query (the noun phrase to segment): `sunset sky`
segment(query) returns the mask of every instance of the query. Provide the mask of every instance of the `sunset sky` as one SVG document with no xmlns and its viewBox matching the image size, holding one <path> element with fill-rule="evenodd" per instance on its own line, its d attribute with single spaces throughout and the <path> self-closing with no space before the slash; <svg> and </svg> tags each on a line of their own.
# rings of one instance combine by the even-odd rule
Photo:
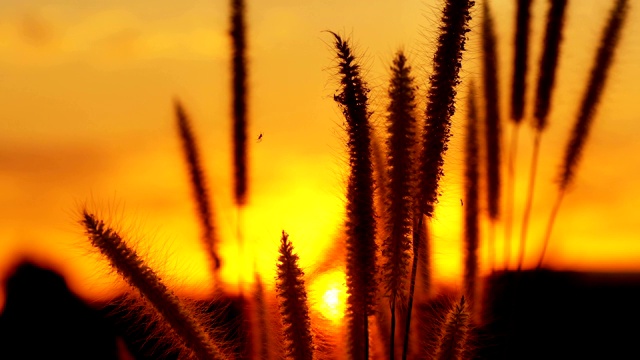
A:
<svg viewBox="0 0 640 360">
<path fill-rule="evenodd" d="M 0 278 L 24 256 L 65 273 L 73 290 L 87 298 L 110 296 L 121 284 L 115 275 L 106 275 L 107 263 L 91 251 L 77 220 L 84 204 L 122 228 L 124 233 L 173 285 L 192 291 L 210 287 L 198 227 L 173 115 L 173 98 L 181 99 L 196 132 L 210 183 L 224 263 L 223 278 L 233 284 L 242 268 L 242 280 L 251 281 L 254 266 L 270 285 L 273 281 L 280 232 L 287 230 L 307 273 L 313 274 L 326 256 L 341 259 L 330 244 L 341 241 L 347 171 L 342 116 L 333 99 L 337 86 L 330 35 L 323 30 L 333 30 L 352 39 L 363 64 L 365 80 L 371 85 L 372 122 L 383 128 L 389 69 L 395 51 L 404 49 L 413 65 L 422 110 L 442 2 L 435 0 L 327 1 L 248 1 L 248 23 L 250 106 L 250 201 L 242 216 L 245 258 L 237 259 L 236 225 L 240 218 L 231 198 L 230 94 L 228 1 L 196 0 L 174 1 L 107 0 L 96 2 L 64 0 L 3 0 L 0 11 Z M 640 7 L 633 3 L 577 177 L 560 210 L 545 264 L 550 268 L 575 270 L 640 271 L 640 187 L 640 141 Z M 544 133 L 526 267 L 534 266 L 556 189 L 553 183 L 612 0 L 570 1 L 549 129 Z M 452 139 L 448 152 L 441 200 L 433 223 L 433 255 L 436 280 L 459 286 L 461 270 L 463 132 L 466 94 L 470 80 L 480 81 L 479 10 L 476 6 L 463 67 Z M 507 121 L 512 56 L 514 0 L 490 1 L 497 25 L 504 145 L 511 130 Z M 536 0 L 534 4 L 527 118 L 531 119 L 531 105 L 548 1 Z M 532 131 L 528 123 L 521 129 L 514 234 L 518 234 L 531 151 Z"/>
</svg>

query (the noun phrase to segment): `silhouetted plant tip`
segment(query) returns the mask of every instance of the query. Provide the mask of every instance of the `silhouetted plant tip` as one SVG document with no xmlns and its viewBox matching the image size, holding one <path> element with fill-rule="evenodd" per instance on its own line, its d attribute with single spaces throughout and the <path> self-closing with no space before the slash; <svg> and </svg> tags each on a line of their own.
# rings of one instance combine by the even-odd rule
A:
<svg viewBox="0 0 640 360">
<path fill-rule="evenodd" d="M 560 49 L 567 0 L 550 0 L 551 5 L 547 17 L 547 24 L 544 41 L 544 47 L 541 59 L 536 94 L 536 100 L 534 113 L 535 121 L 535 131 L 527 197 L 523 213 L 523 218 L 520 239 L 520 244 L 518 266 L 518 270 L 521 270 L 526 250 L 526 242 L 528 230 L 528 224 L 535 191 L 535 184 L 539 150 L 540 152 L 541 135 L 547 125 L 547 119 L 550 107 L 552 91 L 554 86 Z"/>
<path fill-rule="evenodd" d="M 551 96 L 555 81 L 557 67 L 559 56 L 567 0 L 550 0 L 551 5 L 548 12 L 544 43 L 544 48 L 540 63 L 540 67 L 537 86 L 534 116 L 536 120 L 536 131 L 541 132 L 545 129 L 551 101 Z"/>
<path fill-rule="evenodd" d="M 505 234 L 504 247 L 505 269 L 508 269 L 511 255 L 511 242 L 513 219 L 513 213 L 515 190 L 515 183 L 516 163 L 518 147 L 519 128 L 524 116 L 525 104 L 525 97 L 527 85 L 526 79 L 528 64 L 529 40 L 529 34 L 531 18 L 531 9 L 532 0 L 518 0 L 516 15 L 516 28 L 514 42 L 514 59 L 511 95 L 511 119 L 513 122 L 508 155 L 508 171 L 506 183 L 506 195 L 504 225 Z"/>
<path fill-rule="evenodd" d="M 485 101 L 485 121 L 486 171 L 486 183 L 487 189 L 486 193 L 487 209 L 490 222 L 490 229 L 488 243 L 490 257 L 489 261 L 491 268 L 495 269 L 495 225 L 500 215 L 500 194 L 501 188 L 500 163 L 500 149 L 501 137 L 498 88 L 496 43 L 493 21 L 486 1 L 483 5 L 482 36 L 484 93 Z M 505 253 L 508 259 L 509 243 L 505 241 Z"/>
<path fill-rule="evenodd" d="M 493 20 L 485 1 L 483 8 L 482 35 L 483 61 L 484 63 L 483 70 L 485 105 L 485 126 L 487 166 L 487 198 L 488 214 L 491 220 L 495 221 L 498 219 L 500 211 L 499 207 L 500 201 L 500 119 L 499 106 L 497 54 Z"/>
<path fill-rule="evenodd" d="M 459 72 L 462 65 L 462 57 L 469 28 L 468 24 L 471 18 L 470 11 L 475 2 L 468 0 L 447 0 L 443 8 L 441 22 L 436 51 L 434 55 L 433 71 L 430 77 L 430 86 L 427 96 L 426 118 L 420 160 L 417 201 L 413 224 L 414 228 L 422 227 L 422 215 L 432 218 L 439 194 L 438 185 L 440 179 L 443 175 L 444 155 L 448 147 L 448 142 L 451 135 L 451 118 L 455 112 L 455 104 L 456 88 L 459 83 Z M 421 244 L 419 233 L 414 230 L 414 256 L 410 284 L 410 288 L 415 289 L 418 255 L 422 246 L 422 251 L 429 251 L 428 237 L 424 236 L 425 244 Z M 409 348 L 409 333 L 414 292 L 410 290 L 406 324 L 406 328 L 402 359 L 406 360 Z M 430 256 L 427 252 L 425 259 L 429 262 Z M 429 263 L 426 268 L 431 268 Z"/>
<path fill-rule="evenodd" d="M 416 120 L 414 116 L 415 104 L 415 88 L 406 57 L 402 52 L 398 52 L 391 67 L 392 75 L 389 91 L 390 103 L 388 109 L 387 127 L 389 135 L 387 142 L 390 189 L 387 201 L 388 221 L 386 225 L 387 235 L 383 242 L 382 254 L 384 263 L 382 268 L 384 285 L 389 298 L 391 313 L 391 325 L 389 357 L 393 360 L 395 352 L 396 301 L 399 296 L 402 301 L 406 285 L 407 272 L 410 258 L 411 242 L 415 180 L 414 176 L 415 170 L 414 151 L 416 140 Z"/>
<path fill-rule="evenodd" d="M 528 60 L 529 34 L 531 15 L 531 6 L 532 0 L 518 0 L 517 4 L 516 25 L 516 31 L 514 41 L 514 61 L 512 85 L 511 98 L 511 118 L 516 124 L 520 124 L 523 118 L 525 106 L 526 79 Z"/>
<path fill-rule="evenodd" d="M 265 292 L 263 284 L 259 274 L 256 272 L 254 277 L 255 285 L 253 295 L 253 312 L 251 318 L 252 325 L 251 329 L 253 337 L 252 339 L 253 347 L 252 358 L 264 360 L 268 360 L 270 358 L 269 339 L 269 328 L 267 318 L 267 305 L 265 299 Z"/>
<path fill-rule="evenodd" d="M 333 244 L 327 258 L 343 250 L 346 254 L 345 269 L 347 300 L 344 320 L 330 329 L 330 320 L 310 312 L 304 274 L 288 234 L 282 230 L 276 267 L 275 289 L 265 293 L 260 275 L 256 272 L 253 293 L 244 293 L 243 214 L 249 201 L 247 44 L 245 0 L 229 1 L 232 92 L 233 199 L 238 216 L 235 229 L 239 247 L 236 265 L 240 295 L 226 304 L 213 303 L 211 308 L 233 304 L 247 305 L 223 312 L 231 322 L 203 321 L 170 290 L 118 232 L 83 208 L 80 221 L 88 238 L 132 288 L 151 324 L 143 330 L 150 342 L 156 342 L 147 332 L 169 336 L 168 349 L 182 358 L 207 359 L 284 357 L 299 360 L 346 357 L 355 360 L 374 358 L 425 358 L 443 360 L 474 358 L 476 338 L 501 336 L 503 318 L 494 309 L 500 307 L 501 291 L 512 294 L 511 284 L 504 286 L 492 275 L 486 304 L 481 303 L 483 288 L 480 274 L 481 202 L 487 206 L 489 266 L 495 270 L 495 229 L 501 217 L 501 123 L 497 42 L 489 0 L 483 1 L 480 29 L 482 85 L 483 100 L 479 102 L 473 82 L 469 85 L 466 123 L 458 128 L 464 129 L 464 195 L 459 196 L 464 218 L 462 293 L 452 298 L 450 289 L 435 295 L 431 271 L 430 232 L 440 194 L 457 95 L 473 0 L 444 0 L 435 51 L 426 94 L 423 125 L 416 116 L 416 84 L 409 62 L 403 51 L 396 52 L 391 67 L 384 129 L 375 137 L 367 83 L 363 79 L 360 59 L 355 55 L 350 41 L 331 31 L 339 85 L 333 97 L 344 117 L 350 170 L 346 186 L 344 244 Z M 572 182 L 593 122 L 629 6 L 629 0 L 616 0 L 603 33 L 591 72 L 562 161 L 556 197 L 544 235 L 538 269 L 542 266 L 559 208 Z M 521 232 L 518 271 L 523 263 L 541 138 L 550 113 L 568 0 L 550 0 L 535 96 L 533 155 Z M 515 191 L 515 163 L 519 128 L 526 112 L 527 80 L 532 0 L 517 0 L 510 110 L 513 130 L 507 164 L 504 259 L 506 271 L 511 257 L 511 230 Z M 175 117 L 201 229 L 201 236 L 217 281 L 220 265 L 217 237 L 209 191 L 194 131 L 181 102 L 174 100 Z M 325 303 L 316 310 L 342 310 L 326 297 L 333 289 L 319 287 Z M 338 265 L 331 259 L 318 265 L 310 278 L 314 281 L 331 267 Z M 511 310 L 507 316 L 507 332 L 512 329 Z M 489 319 L 482 329 L 473 329 L 481 320 Z M 322 326 L 312 329 L 311 316 Z M 221 329 L 225 336 L 213 336 Z M 522 303 L 509 301 L 515 307 Z"/>
<path fill-rule="evenodd" d="M 180 102 L 175 99 L 175 109 L 179 132 L 183 147 L 183 151 L 187 165 L 188 165 L 194 199 L 198 208 L 198 215 L 200 220 L 202 233 L 202 239 L 207 253 L 212 264 L 211 267 L 214 272 L 218 270 L 220 266 L 220 261 L 216 251 L 217 243 L 213 221 L 213 216 L 209 198 L 209 194 L 206 180 L 204 170 L 200 162 L 200 157 L 196 141 L 187 116 Z"/>
<path fill-rule="evenodd" d="M 85 210 L 82 214 L 81 222 L 92 245 L 98 249 L 109 261 L 111 265 L 133 288 L 137 289 L 158 315 L 167 322 L 169 328 L 173 330 L 183 342 L 186 349 L 192 351 L 192 355 L 201 360 L 210 359 L 226 359 L 210 337 L 203 326 L 183 305 L 180 301 L 161 281 L 157 274 L 145 264 L 135 251 L 128 246 L 116 231 L 106 226 L 104 222 Z"/>
<path fill-rule="evenodd" d="M 231 27 L 230 34 L 232 39 L 233 107 L 233 139 L 234 173 L 235 198 L 236 204 L 241 206 L 245 204 L 247 200 L 248 177 L 247 174 L 247 103 L 248 93 L 247 86 L 246 39 L 245 10 L 245 5 L 244 0 L 231 0 Z"/>
<path fill-rule="evenodd" d="M 441 331 L 441 337 L 436 352 L 435 360 L 461 360 L 467 348 L 467 340 L 470 320 L 470 316 L 465 301 L 464 295 L 458 304 L 451 309 L 447 316 L 446 321 Z"/>
<path fill-rule="evenodd" d="M 619 42 L 621 29 L 628 9 L 628 2 L 625 0 L 618 0 L 616 3 L 602 37 L 597 54 L 594 65 L 591 71 L 587 88 L 582 100 L 576 122 L 571 133 L 571 137 L 567 146 L 564 158 L 560 180 L 560 188 L 565 188 L 570 185 L 575 175 L 575 171 L 581 155 L 584 144 L 589 134 L 595 113 L 595 110 L 600 101 L 609 70 L 612 62 L 615 49 Z"/>
<path fill-rule="evenodd" d="M 468 98 L 467 120 L 465 148 L 465 173 L 464 230 L 464 293 L 467 299 L 471 313 L 476 315 L 478 268 L 479 222 L 478 216 L 479 212 L 479 193 L 478 122 L 475 99 L 475 89 L 471 83 Z"/>
<path fill-rule="evenodd" d="M 293 246 L 288 239 L 288 235 L 283 230 L 282 234 L 279 252 L 280 254 L 277 265 L 277 279 L 276 286 L 277 294 L 280 299 L 280 310 L 284 327 L 284 336 L 287 342 L 286 349 L 288 356 L 296 360 L 312 360 L 314 351 L 306 292 L 303 278 L 304 274 L 298 265 L 298 255 L 293 253 Z"/>
<path fill-rule="evenodd" d="M 565 193 L 575 176 L 576 169 L 580 159 L 584 145 L 591 129 L 596 108 L 599 103 L 613 59 L 614 53 L 620 39 L 620 35 L 629 6 L 627 0 L 618 0 L 613 8 L 603 33 L 589 79 L 568 144 L 566 148 L 558 185 L 558 197 L 543 240 L 543 245 L 537 268 L 541 267 L 542 265 L 559 205 Z"/>
<path fill-rule="evenodd" d="M 376 222 L 373 201 L 373 173 L 371 157 L 371 130 L 369 122 L 368 99 L 367 95 L 369 90 L 361 78 L 359 66 L 348 42 L 335 33 L 329 32 L 334 36 L 339 75 L 341 79 L 340 92 L 333 97 L 341 108 L 347 124 L 350 172 L 347 188 L 346 230 L 347 240 L 346 244 L 347 256 L 346 275 L 348 292 L 347 307 L 350 349 L 351 359 L 367 359 L 369 349 L 368 318 L 373 312 L 374 301 L 377 288 L 376 267 Z"/>
<path fill-rule="evenodd" d="M 459 72 L 462 65 L 462 54 L 465 49 L 466 34 L 469 30 L 468 23 L 471 19 L 470 10 L 475 1 L 463 0 L 447 0 L 443 10 L 440 31 L 433 66 L 433 72 L 430 78 L 430 86 L 427 97 L 426 120 L 422 144 L 421 165 L 419 183 L 419 210 L 431 219 L 438 196 L 438 182 L 443 175 L 444 155 L 448 147 L 448 142 L 451 135 L 451 118 L 455 112 L 455 104 L 456 88 L 459 83 Z"/>
</svg>

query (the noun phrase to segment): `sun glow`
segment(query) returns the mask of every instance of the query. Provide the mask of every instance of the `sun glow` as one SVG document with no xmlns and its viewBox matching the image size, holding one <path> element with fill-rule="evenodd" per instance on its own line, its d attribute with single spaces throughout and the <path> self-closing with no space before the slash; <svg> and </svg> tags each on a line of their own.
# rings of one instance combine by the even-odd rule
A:
<svg viewBox="0 0 640 360">
<path fill-rule="evenodd" d="M 337 270 L 320 275 L 310 286 L 310 290 L 312 301 L 312 308 L 318 312 L 324 317 L 332 321 L 338 322 L 344 317 L 346 308 L 346 283 L 345 274 L 341 271 Z"/>
</svg>

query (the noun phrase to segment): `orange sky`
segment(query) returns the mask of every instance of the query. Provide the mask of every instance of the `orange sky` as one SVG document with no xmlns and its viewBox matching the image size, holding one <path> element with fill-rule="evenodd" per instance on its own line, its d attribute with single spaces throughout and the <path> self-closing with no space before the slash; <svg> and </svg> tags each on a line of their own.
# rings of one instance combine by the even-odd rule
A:
<svg viewBox="0 0 640 360">
<path fill-rule="evenodd" d="M 199 139 L 212 189 L 225 264 L 224 277 L 233 282 L 236 267 L 258 270 L 272 283 L 280 231 L 287 230 L 309 274 L 334 239 L 340 239 L 346 173 L 341 114 L 332 99 L 336 87 L 328 29 L 351 36 L 363 61 L 366 79 L 372 88 L 373 121 L 382 126 L 389 68 L 394 52 L 401 47 L 410 55 L 421 92 L 426 90 L 440 1 L 399 1 L 259 1 L 248 6 L 250 74 L 250 139 L 264 132 L 262 143 L 251 142 L 250 204 L 244 215 L 246 249 L 254 249 L 243 261 L 233 261 L 238 252 L 234 238 L 237 214 L 231 204 L 229 63 L 227 1 L 106 1 L 78 4 L 74 1 L 4 0 L 0 6 L 0 218 L 0 276 L 23 255 L 62 270 L 77 293 L 91 297 L 110 294 L 115 276 L 105 276 L 106 264 L 91 252 L 76 221 L 79 207 L 86 203 L 128 229 L 125 234 L 140 240 L 139 247 L 165 275 L 187 289 L 199 289 L 208 281 L 189 189 L 174 125 L 172 97 L 182 99 Z M 640 206 L 639 163 L 640 107 L 640 9 L 632 7 L 617 55 L 573 189 L 564 200 L 548 254 L 548 265 L 559 269 L 640 271 L 640 225 L 636 213 Z M 536 198 L 531 225 L 528 265 L 536 264 L 540 238 L 555 194 L 554 178 L 608 9 L 608 1 L 570 1 L 550 126 L 543 139 Z M 460 281 L 462 134 L 459 127 L 466 109 L 459 104 L 434 226 L 435 278 L 458 285 Z M 491 1 L 498 27 L 503 117 L 507 115 L 512 53 L 513 1 Z M 464 63 L 459 97 L 465 97 L 467 82 L 480 76 L 477 9 Z M 516 218 L 520 218 L 532 138 L 528 125 L 521 133 Z M 535 1 L 531 68 L 536 69 L 547 1 Z M 530 91 L 536 74 L 530 73 Z"/>
</svg>

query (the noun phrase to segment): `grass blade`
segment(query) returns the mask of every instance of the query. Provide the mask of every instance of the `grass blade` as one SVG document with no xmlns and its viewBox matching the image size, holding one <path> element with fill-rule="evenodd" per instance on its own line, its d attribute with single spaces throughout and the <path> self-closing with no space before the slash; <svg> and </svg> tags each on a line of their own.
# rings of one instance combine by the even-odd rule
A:
<svg viewBox="0 0 640 360">
<path fill-rule="evenodd" d="M 233 140 L 235 200 L 237 205 L 241 206 L 245 204 L 247 200 L 247 95 L 248 92 L 247 85 L 246 44 L 245 9 L 244 0 L 231 0 L 231 28 L 230 33 L 232 40 L 232 70 L 233 76 L 232 84 L 233 92 Z"/>
<path fill-rule="evenodd" d="M 464 295 L 458 304 L 450 310 L 447 316 L 446 321 L 443 327 L 441 337 L 436 352 L 435 360 L 461 360 L 467 346 L 467 335 L 469 328 L 469 324 L 470 318 Z"/>
<path fill-rule="evenodd" d="M 280 254 L 277 266 L 277 281 L 276 285 L 277 295 L 281 299 L 280 304 L 280 310 L 284 325 L 284 336 L 287 342 L 287 355 L 296 360 L 309 360 L 313 359 L 313 344 L 306 290 L 303 277 L 304 273 L 298 265 L 298 255 L 293 253 L 293 246 L 288 239 L 288 235 L 283 231 L 279 250 Z"/>
<path fill-rule="evenodd" d="M 506 194 L 505 224 L 504 228 L 505 232 L 505 270 L 509 267 L 511 244 L 515 187 L 516 160 L 517 156 L 519 131 L 520 125 L 524 116 L 526 87 L 526 79 L 528 64 L 529 36 L 529 31 L 531 19 L 531 6 L 532 0 L 518 0 L 516 15 L 516 31 L 514 41 L 514 59 L 511 98 L 511 120 L 513 121 L 508 155 L 508 170 L 506 188 L 505 190 Z"/>
<path fill-rule="evenodd" d="M 373 196 L 374 181 L 371 154 L 371 130 L 369 122 L 368 99 L 367 95 L 369 91 L 360 74 L 360 68 L 348 42 L 335 33 L 331 32 L 335 40 L 339 72 L 341 79 L 340 93 L 334 96 L 335 101 L 339 104 L 345 117 L 349 136 L 348 143 L 350 162 L 350 172 L 347 190 L 347 245 L 347 282 L 348 294 L 347 305 L 350 351 L 351 359 L 367 359 L 369 350 L 368 318 L 373 312 L 377 288 L 376 267 L 376 256 L 377 246 L 375 242 L 376 224 Z"/>
<path fill-rule="evenodd" d="M 200 162 L 200 157 L 196 141 L 187 116 L 180 102 L 176 99 L 175 104 L 175 109 L 178 128 L 183 147 L 183 151 L 190 175 L 193 197 L 197 205 L 201 227 L 203 243 L 210 260 L 212 269 L 215 275 L 220 266 L 220 260 L 216 252 L 216 242 L 212 211 L 209 199 L 204 170 Z"/>
<path fill-rule="evenodd" d="M 529 36 L 529 32 L 531 16 L 531 6 L 532 0 L 518 0 L 517 5 L 516 26 L 516 30 L 514 42 L 514 61 L 511 98 L 511 118 L 516 124 L 520 124 L 523 118 L 525 106 L 526 83 L 526 79 L 528 60 Z"/>
<path fill-rule="evenodd" d="M 465 190 L 464 213 L 464 293 L 468 301 L 470 310 L 472 314 L 476 314 L 477 292 L 478 264 L 479 222 L 478 218 L 479 210 L 479 162 L 478 153 L 479 149 L 478 140 L 478 123 L 475 100 L 475 91 L 472 83 L 468 96 L 469 100 L 468 107 L 467 126 L 465 148 Z"/>
<path fill-rule="evenodd" d="M 617 0 L 612 10 L 602 36 L 586 90 L 581 103 L 576 121 L 566 148 L 560 175 L 558 187 L 558 197 L 557 204 L 559 204 L 567 189 L 575 177 L 575 173 L 587 138 L 589 134 L 597 106 L 600 100 L 613 59 L 614 52 L 619 42 L 621 30 L 629 8 L 627 0 Z M 542 265 L 559 205 L 555 205 L 543 242 L 543 246 L 537 267 L 539 269 Z"/>
<path fill-rule="evenodd" d="M 533 148 L 527 197 L 523 214 L 523 218 L 520 239 L 520 244 L 518 266 L 518 270 L 521 270 L 526 250 L 526 241 L 528 230 L 528 223 L 533 201 L 537 168 L 538 156 L 540 149 L 541 135 L 547 124 L 547 117 L 549 112 L 553 87 L 554 86 L 563 26 L 567 0 L 551 0 L 551 6 L 548 13 L 544 44 L 544 49 L 540 64 L 540 73 L 538 79 L 536 102 L 534 114 L 535 120 L 535 135 Z"/>
<path fill-rule="evenodd" d="M 414 116 L 415 104 L 415 88 L 406 57 L 402 52 L 398 52 L 391 68 L 392 77 L 389 89 L 390 104 L 388 108 L 388 129 L 389 137 L 387 141 L 388 149 L 390 189 L 387 201 L 388 221 L 386 225 L 388 235 L 383 242 L 382 251 L 384 263 L 382 269 L 385 289 L 389 298 L 391 313 L 391 324 L 389 358 L 394 359 L 395 347 L 396 300 L 404 294 L 408 267 L 410 258 L 412 223 L 413 216 L 412 209 L 415 183 L 414 178 L 414 157 L 416 120 Z"/>
<path fill-rule="evenodd" d="M 182 341 L 187 349 L 191 350 L 195 357 L 202 360 L 209 359 L 226 359 L 207 333 L 203 326 L 183 305 L 180 301 L 161 281 L 154 271 L 147 266 L 134 250 L 127 246 L 118 233 L 111 228 L 107 227 L 103 221 L 99 220 L 93 215 L 84 210 L 82 216 L 81 222 L 90 241 L 110 262 L 111 266 L 133 287 L 138 290 L 154 310 L 163 318 Z"/>
<path fill-rule="evenodd" d="M 485 128 L 486 162 L 487 206 L 491 229 L 488 240 L 491 256 L 490 260 L 491 268 L 495 269 L 495 237 L 495 225 L 500 215 L 500 187 L 501 183 L 500 170 L 500 145 L 501 139 L 498 81 L 497 75 L 498 71 L 497 62 L 496 40 L 492 16 L 485 1 L 483 8 L 482 35 L 483 63 L 483 78 L 485 102 Z M 509 259 L 509 246 L 505 241 L 505 259 Z"/>
<path fill-rule="evenodd" d="M 471 0 L 447 0 L 443 9 L 436 53 L 434 55 L 433 72 L 430 78 L 430 86 L 427 97 L 426 119 L 421 152 L 416 210 L 413 223 L 414 227 L 413 260 L 410 287 L 415 290 L 415 281 L 417 270 L 418 255 L 422 246 L 427 253 L 425 258 L 429 259 L 429 244 L 420 244 L 420 234 L 423 214 L 431 219 L 439 195 L 438 186 L 440 179 L 443 175 L 444 155 L 447 149 L 450 136 L 451 118 L 455 112 L 455 104 L 456 88 L 459 83 L 459 73 L 462 63 L 462 55 L 465 48 L 466 35 L 469 30 L 468 23 L 471 19 L 470 10 L 475 2 Z M 407 358 L 409 347 L 409 335 L 413 298 L 414 293 L 410 289 L 406 325 L 405 338 L 403 346 L 403 360 Z M 426 268 L 431 268 L 429 263 Z M 416 228 L 420 229 L 417 233 Z"/>
</svg>

